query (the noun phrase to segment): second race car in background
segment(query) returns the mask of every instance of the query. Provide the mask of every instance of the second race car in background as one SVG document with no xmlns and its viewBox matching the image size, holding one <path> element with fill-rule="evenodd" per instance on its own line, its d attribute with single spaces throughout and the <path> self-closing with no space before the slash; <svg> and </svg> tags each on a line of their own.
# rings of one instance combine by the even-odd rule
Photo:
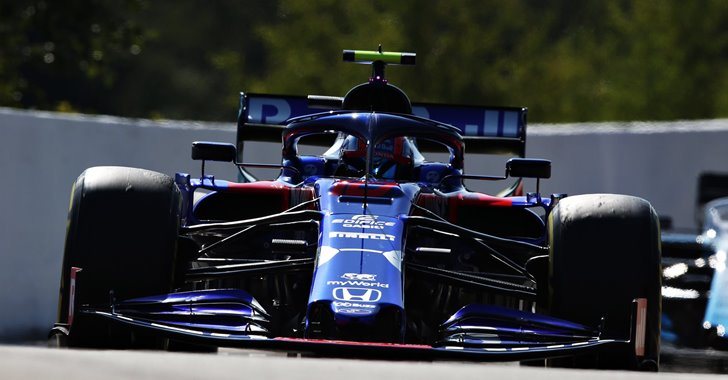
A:
<svg viewBox="0 0 728 380">
<path fill-rule="evenodd" d="M 679 231 L 667 229 L 662 233 L 663 269 L 663 339 L 674 344 L 695 347 L 711 346 L 715 348 L 728 349 L 728 335 L 725 330 L 728 326 L 728 272 L 726 268 L 728 245 L 728 174 L 712 173 L 702 173 L 698 182 L 698 193 L 696 205 L 696 220 L 699 226 L 699 231 Z"/>
</svg>

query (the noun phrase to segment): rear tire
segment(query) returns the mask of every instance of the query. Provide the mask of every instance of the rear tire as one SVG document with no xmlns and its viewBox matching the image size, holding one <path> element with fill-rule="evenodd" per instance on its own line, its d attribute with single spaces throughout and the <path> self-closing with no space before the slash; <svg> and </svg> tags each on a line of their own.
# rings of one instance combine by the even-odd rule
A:
<svg viewBox="0 0 728 380">
<path fill-rule="evenodd" d="M 112 291 L 116 301 L 149 295 L 168 293 L 172 290 L 178 232 L 180 220 L 181 198 L 179 190 L 171 177 L 160 173 L 141 169 L 121 167 L 92 167 L 83 172 L 74 183 L 69 211 L 66 241 L 61 278 L 58 321 L 62 324 L 68 323 L 70 275 L 72 266 L 81 268 L 76 280 L 75 305 L 109 305 Z M 68 338 L 68 346 L 114 348 L 131 346 L 149 348 L 157 347 L 156 338 L 143 336 L 76 314 Z"/>
<path fill-rule="evenodd" d="M 631 330 L 632 300 L 639 298 L 647 298 L 647 321 L 644 358 L 638 358 L 633 349 L 623 353 L 601 353 L 596 356 L 549 360 L 549 365 L 572 367 L 592 367 L 610 369 L 656 369 L 659 362 L 660 341 L 661 287 L 661 256 L 659 224 L 657 214 L 648 202 L 640 198 L 630 196 L 607 194 L 592 194 L 569 197 L 561 200 L 552 211 L 548 219 L 550 250 L 549 286 L 549 309 L 553 316 L 592 326 L 599 326 L 601 316 L 606 318 L 601 338 L 629 339 Z"/>
</svg>

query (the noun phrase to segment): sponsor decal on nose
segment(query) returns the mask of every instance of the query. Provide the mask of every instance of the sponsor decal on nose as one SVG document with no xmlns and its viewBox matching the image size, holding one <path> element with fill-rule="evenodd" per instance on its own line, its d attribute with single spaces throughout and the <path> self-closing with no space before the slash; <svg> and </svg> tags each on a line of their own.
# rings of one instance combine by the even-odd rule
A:
<svg viewBox="0 0 728 380">
<path fill-rule="evenodd" d="M 340 238 L 359 239 L 382 240 L 395 241 L 395 235 L 376 233 L 369 233 L 347 232 L 329 232 L 329 238 Z"/>
<path fill-rule="evenodd" d="M 337 287 L 333 289 L 333 298 L 339 301 L 360 302 L 376 302 L 381 299 L 382 293 L 380 290 L 368 288 Z"/>
</svg>

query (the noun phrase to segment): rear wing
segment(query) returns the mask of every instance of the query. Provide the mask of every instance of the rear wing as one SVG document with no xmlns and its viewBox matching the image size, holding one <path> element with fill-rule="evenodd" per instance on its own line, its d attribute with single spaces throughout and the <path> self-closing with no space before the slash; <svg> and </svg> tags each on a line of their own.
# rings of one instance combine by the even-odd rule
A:
<svg viewBox="0 0 728 380">
<path fill-rule="evenodd" d="M 434 120 L 457 127 L 464 138 L 467 152 L 509 155 L 525 157 L 527 111 L 526 107 L 494 107 L 462 106 L 422 103 L 412 103 L 412 109 L 414 115 Z"/>
<path fill-rule="evenodd" d="M 430 119 L 457 127 L 463 135 L 467 152 L 508 155 L 525 157 L 527 108 L 513 107 L 494 107 L 460 106 L 423 103 L 412 103 L 413 115 Z M 244 141 L 281 142 L 286 121 L 291 118 L 340 109 L 343 99 L 339 97 L 265 95 L 241 93 L 237 127 L 237 140 L 238 162 L 244 161 L 242 156 Z"/>
</svg>

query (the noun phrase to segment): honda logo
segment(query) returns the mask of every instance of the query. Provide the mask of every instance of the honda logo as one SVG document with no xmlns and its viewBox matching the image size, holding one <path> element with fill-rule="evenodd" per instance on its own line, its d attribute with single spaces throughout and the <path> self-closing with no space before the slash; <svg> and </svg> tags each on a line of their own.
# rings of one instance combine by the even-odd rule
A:
<svg viewBox="0 0 728 380">
<path fill-rule="evenodd" d="M 382 292 L 376 289 L 358 288 L 341 287 L 333 288 L 333 296 L 336 300 L 343 301 L 366 302 L 376 302 L 381 299 Z"/>
</svg>

